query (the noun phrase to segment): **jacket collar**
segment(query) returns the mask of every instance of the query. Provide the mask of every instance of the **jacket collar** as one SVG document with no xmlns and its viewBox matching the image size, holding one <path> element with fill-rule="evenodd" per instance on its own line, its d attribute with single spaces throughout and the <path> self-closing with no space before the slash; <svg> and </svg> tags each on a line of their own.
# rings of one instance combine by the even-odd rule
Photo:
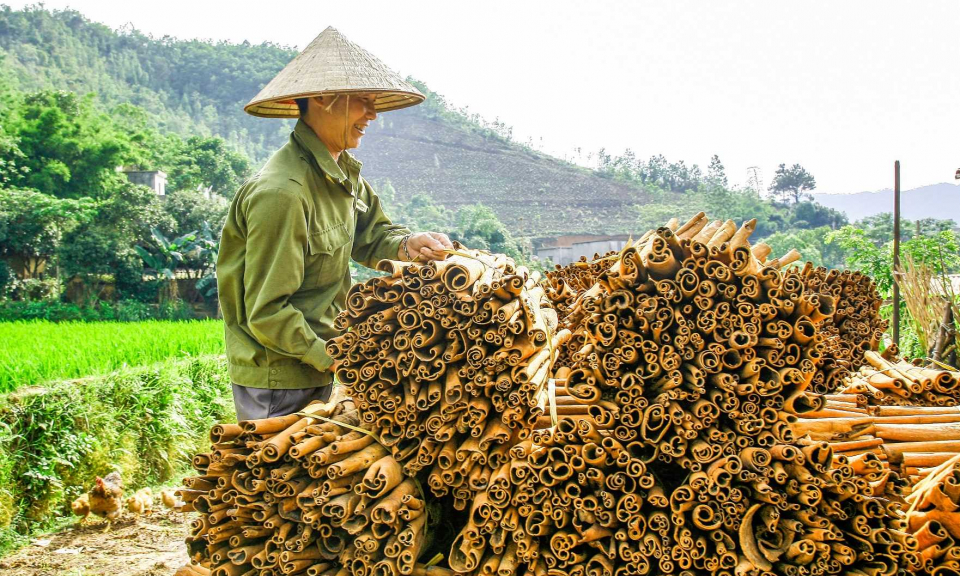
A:
<svg viewBox="0 0 960 576">
<path fill-rule="evenodd" d="M 335 161 L 326 146 L 305 122 L 298 120 L 294 130 L 294 136 L 303 150 L 311 155 L 322 172 L 330 179 L 350 189 L 354 188 L 357 182 L 363 164 L 346 151 L 340 152 L 339 161 Z M 346 185 L 347 180 L 351 186 Z"/>
</svg>

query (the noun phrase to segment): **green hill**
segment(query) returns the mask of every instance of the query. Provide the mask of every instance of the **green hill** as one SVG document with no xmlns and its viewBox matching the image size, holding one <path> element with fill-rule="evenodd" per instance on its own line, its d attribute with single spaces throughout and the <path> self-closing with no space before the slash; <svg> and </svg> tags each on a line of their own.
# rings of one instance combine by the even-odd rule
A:
<svg viewBox="0 0 960 576">
<path fill-rule="evenodd" d="M 3 71 L 21 91 L 50 88 L 65 89 L 81 93 L 96 92 L 107 107 L 129 102 L 145 109 L 159 129 L 186 135 L 219 135 L 258 164 L 286 140 L 293 123 L 249 117 L 241 107 L 297 53 L 294 49 L 273 44 L 228 43 L 148 37 L 135 30 L 114 31 L 71 10 L 52 12 L 36 6 L 17 11 L 5 6 L 0 9 L 0 55 Z M 400 202 L 425 192 L 438 204 L 451 209 L 480 202 L 492 208 L 515 234 L 529 236 L 586 232 L 611 233 L 632 231 L 638 214 L 631 208 L 650 199 L 639 186 L 610 179 L 523 147 L 448 108 L 440 98 L 430 92 L 427 104 L 383 115 L 356 155 L 365 163 L 364 175 L 373 180 L 390 179 Z"/>
</svg>

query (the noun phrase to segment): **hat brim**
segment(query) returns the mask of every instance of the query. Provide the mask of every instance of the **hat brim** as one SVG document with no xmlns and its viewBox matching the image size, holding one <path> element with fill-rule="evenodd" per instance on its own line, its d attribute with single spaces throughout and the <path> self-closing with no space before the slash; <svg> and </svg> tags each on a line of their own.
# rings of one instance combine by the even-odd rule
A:
<svg viewBox="0 0 960 576">
<path fill-rule="evenodd" d="M 375 109 L 378 113 L 396 110 L 420 104 L 426 99 L 422 94 L 418 93 L 395 91 L 386 91 L 375 89 L 349 89 L 347 90 L 332 90 L 308 92 L 284 96 L 279 98 L 252 101 L 244 107 L 244 111 L 255 116 L 267 118 L 298 118 L 300 114 L 295 99 L 337 94 L 365 94 L 376 93 Z"/>
</svg>

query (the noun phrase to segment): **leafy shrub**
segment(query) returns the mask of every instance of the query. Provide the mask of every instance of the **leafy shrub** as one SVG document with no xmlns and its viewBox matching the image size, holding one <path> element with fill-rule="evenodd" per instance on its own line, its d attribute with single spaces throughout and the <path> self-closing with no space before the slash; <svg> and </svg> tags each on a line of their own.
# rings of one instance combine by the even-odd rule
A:
<svg viewBox="0 0 960 576">
<path fill-rule="evenodd" d="M 9 266 L 4 260 L 0 260 L 0 295 L 6 294 L 7 288 L 11 283 L 15 277 Z"/>
<path fill-rule="evenodd" d="M 0 548 L 61 516 L 70 514 L 69 502 L 90 488 L 94 476 L 119 470 L 128 489 L 164 482 L 187 469 L 191 458 L 208 443 L 207 432 L 214 423 L 234 418 L 229 381 L 223 357 L 207 357 L 182 361 L 172 361 L 146 368 L 128 369 L 102 377 L 54 383 L 48 387 L 0 396 Z"/>
<path fill-rule="evenodd" d="M 57 300 L 9 300 L 0 302 L 0 322 L 27 320 L 43 320 L 54 322 L 84 321 L 88 322 L 105 321 L 133 322 L 147 320 L 192 320 L 198 317 L 190 305 L 182 301 L 168 302 L 161 305 L 149 304 L 137 299 L 127 299 L 111 303 L 107 301 L 100 301 L 93 305 L 83 306 Z"/>
</svg>

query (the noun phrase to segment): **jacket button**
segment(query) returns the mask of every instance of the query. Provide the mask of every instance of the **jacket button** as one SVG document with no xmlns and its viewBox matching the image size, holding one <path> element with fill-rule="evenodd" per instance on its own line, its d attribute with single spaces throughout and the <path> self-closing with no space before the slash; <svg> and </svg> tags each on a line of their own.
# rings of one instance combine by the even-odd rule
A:
<svg viewBox="0 0 960 576">
<path fill-rule="evenodd" d="M 272 374 L 276 374 L 278 373 L 278 369 L 274 368 L 270 370 L 271 375 Z"/>
<path fill-rule="evenodd" d="M 272 380 L 268 382 L 271 387 L 275 387 L 278 383 L 278 382 L 274 380 Z"/>
</svg>

